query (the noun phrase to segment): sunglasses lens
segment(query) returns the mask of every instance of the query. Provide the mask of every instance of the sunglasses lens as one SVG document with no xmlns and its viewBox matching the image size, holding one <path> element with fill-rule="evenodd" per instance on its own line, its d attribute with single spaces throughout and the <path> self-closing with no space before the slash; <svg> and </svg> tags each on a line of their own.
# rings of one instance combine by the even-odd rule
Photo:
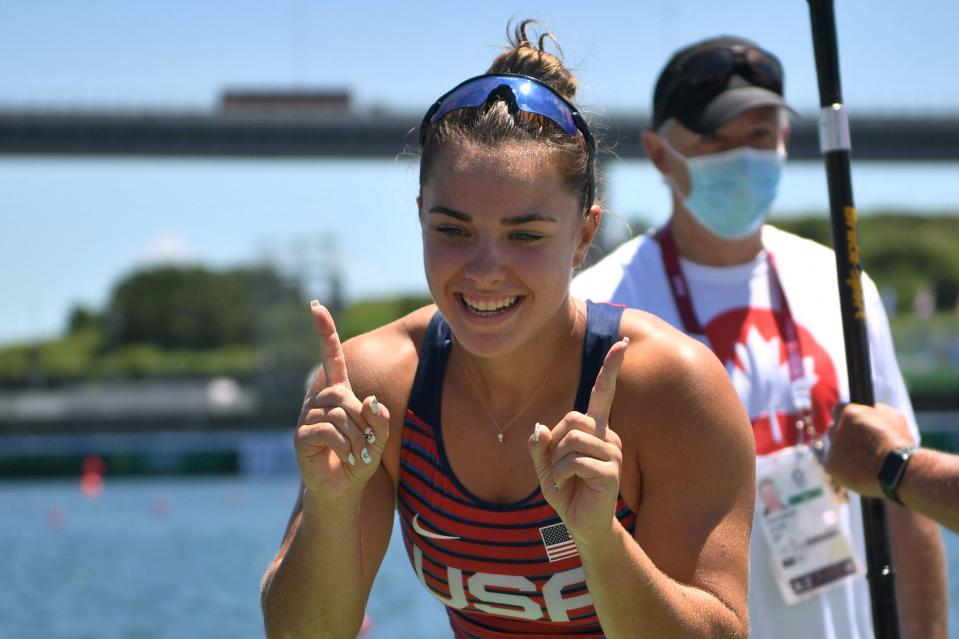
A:
<svg viewBox="0 0 959 639">
<path fill-rule="evenodd" d="M 779 92 L 782 92 L 782 66 L 776 58 L 757 49 L 749 49 L 744 54 L 746 64 L 751 73 L 753 80 L 765 87 L 773 89 Z"/>
<path fill-rule="evenodd" d="M 551 90 L 527 79 L 507 76 L 492 76 L 479 78 L 461 85 L 442 98 L 440 105 L 430 118 L 431 125 L 455 110 L 465 108 L 476 108 L 483 105 L 495 90 L 503 86 L 508 87 L 512 93 L 518 109 L 523 112 L 536 114 L 546 118 L 558 125 L 566 133 L 571 135 L 576 133 L 578 129 L 569 106 Z"/>
<path fill-rule="evenodd" d="M 497 83 L 495 78 L 480 78 L 472 82 L 468 82 L 455 88 L 441 99 L 439 106 L 431 117 L 429 123 L 433 124 L 441 120 L 452 111 L 464 108 L 476 108 L 485 103 L 491 93 L 501 82 Z"/>
<path fill-rule="evenodd" d="M 534 113 L 550 120 L 557 124 L 566 133 L 570 135 L 577 133 L 577 127 L 571 110 L 556 94 L 533 83 L 524 80 L 512 87 L 519 110 L 529 113 Z"/>
<path fill-rule="evenodd" d="M 682 74 L 691 87 L 698 89 L 722 88 L 725 84 L 736 65 L 735 54 L 729 49 L 720 49 L 702 53 L 692 57 L 682 64 Z"/>
</svg>

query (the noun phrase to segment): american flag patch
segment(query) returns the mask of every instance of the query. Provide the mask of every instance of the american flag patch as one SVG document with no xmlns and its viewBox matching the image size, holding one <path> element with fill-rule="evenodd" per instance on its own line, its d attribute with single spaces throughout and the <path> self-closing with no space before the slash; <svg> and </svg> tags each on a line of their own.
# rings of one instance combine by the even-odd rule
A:
<svg viewBox="0 0 959 639">
<path fill-rule="evenodd" d="M 557 561 L 578 555 L 578 551 L 573 540 L 570 536 L 564 523 L 561 523 L 538 528 L 547 553 L 548 560 L 551 562 Z"/>
</svg>

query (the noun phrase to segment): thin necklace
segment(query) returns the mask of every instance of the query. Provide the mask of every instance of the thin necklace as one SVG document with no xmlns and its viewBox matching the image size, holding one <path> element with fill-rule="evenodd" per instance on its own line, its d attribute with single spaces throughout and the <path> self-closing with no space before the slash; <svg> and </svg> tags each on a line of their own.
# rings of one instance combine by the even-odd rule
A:
<svg viewBox="0 0 959 639">
<path fill-rule="evenodd" d="M 555 371 L 574 335 L 579 316 L 579 309 L 576 309 L 576 313 L 571 331 L 558 355 L 539 385 L 519 411 L 507 422 L 501 426 L 482 396 L 465 362 L 465 358 L 460 357 L 458 360 L 475 394 L 489 417 L 497 429 L 497 440 L 501 445 L 504 440 L 504 432 L 523 414 L 540 392 Z"/>
</svg>

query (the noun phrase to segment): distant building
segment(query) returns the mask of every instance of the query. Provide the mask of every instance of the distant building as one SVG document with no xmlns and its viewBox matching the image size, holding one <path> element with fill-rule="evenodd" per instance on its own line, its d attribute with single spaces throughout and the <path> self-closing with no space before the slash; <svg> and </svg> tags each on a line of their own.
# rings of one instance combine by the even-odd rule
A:
<svg viewBox="0 0 959 639">
<path fill-rule="evenodd" d="M 292 90 L 228 90 L 222 94 L 219 107 L 220 112 L 226 114 L 295 114 L 302 115 L 325 114 L 345 114 L 351 111 L 351 96 L 348 90 Z"/>
</svg>

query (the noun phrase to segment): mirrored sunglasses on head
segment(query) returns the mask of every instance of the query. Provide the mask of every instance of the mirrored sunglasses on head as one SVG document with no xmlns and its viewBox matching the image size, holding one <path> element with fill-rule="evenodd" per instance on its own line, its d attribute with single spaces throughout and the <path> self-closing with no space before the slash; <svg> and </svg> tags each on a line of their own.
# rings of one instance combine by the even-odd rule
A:
<svg viewBox="0 0 959 639">
<path fill-rule="evenodd" d="M 455 110 L 481 107 L 491 100 L 504 99 L 513 114 L 517 111 L 542 116 L 555 124 L 568 135 L 574 135 L 578 131 L 584 138 L 589 159 L 588 203 L 592 204 L 594 195 L 593 161 L 595 154 L 595 142 L 586 122 L 572 104 L 547 85 L 534 78 L 518 74 L 485 74 L 465 80 L 443 95 L 428 109 L 420 125 L 419 140 L 421 148 L 425 144 L 428 127 L 438 122 Z"/>
<path fill-rule="evenodd" d="M 467 79 L 443 95 L 430 107 L 422 121 L 419 135 L 421 144 L 425 141 L 427 126 L 437 123 L 454 110 L 480 107 L 487 103 L 491 96 L 506 99 L 512 109 L 545 117 L 558 126 L 567 134 L 572 135 L 579 131 L 589 145 L 593 146 L 593 139 L 588 127 L 574 106 L 547 85 L 533 78 L 517 74 L 486 74 Z"/>
</svg>

